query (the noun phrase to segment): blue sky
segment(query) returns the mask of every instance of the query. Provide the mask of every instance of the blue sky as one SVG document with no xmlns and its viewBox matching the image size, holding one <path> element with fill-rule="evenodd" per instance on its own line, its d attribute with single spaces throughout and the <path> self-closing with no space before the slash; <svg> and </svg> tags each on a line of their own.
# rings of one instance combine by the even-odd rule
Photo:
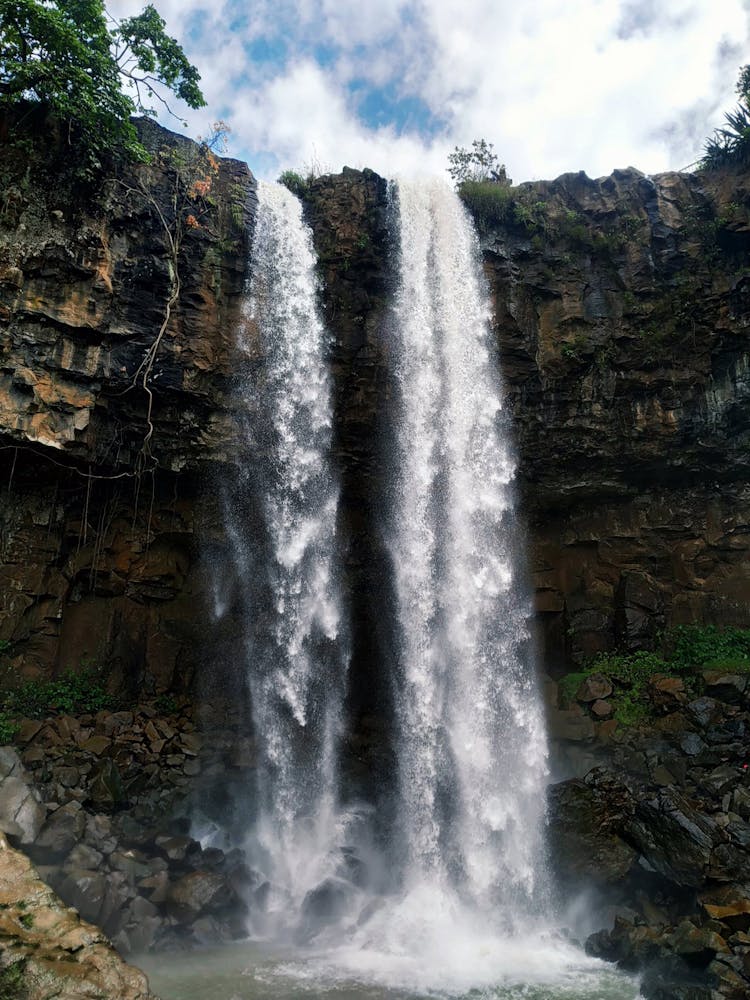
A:
<svg viewBox="0 0 750 1000">
<path fill-rule="evenodd" d="M 750 61 L 750 0 L 340 0 L 155 0 L 156 6 L 201 73 L 208 107 L 196 113 L 183 108 L 190 135 L 207 134 L 213 120 L 222 119 L 232 128 L 228 154 L 246 160 L 258 175 L 273 178 L 284 168 L 325 170 L 369 166 L 385 175 L 444 172 L 449 150 L 480 137 L 490 141 L 516 183 L 582 169 L 594 177 L 631 164 L 649 173 L 686 166 L 698 157 L 704 139 L 732 105 L 739 66 Z M 108 7 L 118 17 L 141 10 L 146 0 L 115 0 Z M 161 115 L 162 124 L 181 128 Z"/>
</svg>

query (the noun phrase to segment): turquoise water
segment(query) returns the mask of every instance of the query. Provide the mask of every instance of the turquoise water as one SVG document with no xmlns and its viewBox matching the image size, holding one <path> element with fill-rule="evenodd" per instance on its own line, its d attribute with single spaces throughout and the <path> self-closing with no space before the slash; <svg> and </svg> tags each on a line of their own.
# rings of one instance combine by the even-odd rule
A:
<svg viewBox="0 0 750 1000">
<path fill-rule="evenodd" d="M 464 988 L 456 983 L 455 969 L 445 974 L 454 983 L 448 990 L 439 986 L 440 969 L 416 969 L 389 963 L 384 956 L 364 956 L 358 972 L 352 954 L 285 951 L 254 943 L 244 943 L 187 954 L 144 955 L 135 961 L 148 974 L 152 989 L 162 1000 L 344 1000 L 513 1000 L 637 1000 L 639 993 L 637 982 L 567 946 L 556 946 L 554 955 L 549 954 L 550 945 L 540 942 L 532 980 L 524 982 L 517 967 L 511 969 L 509 977 L 499 976 L 497 983 L 471 986 L 472 971 L 466 968 Z M 487 968 L 479 967 L 476 980 L 486 979 Z M 423 987 L 411 988 L 406 983 L 423 979 Z M 543 972 L 545 952 L 548 956 L 548 976 Z M 499 959 L 508 959 L 506 943 Z"/>
</svg>

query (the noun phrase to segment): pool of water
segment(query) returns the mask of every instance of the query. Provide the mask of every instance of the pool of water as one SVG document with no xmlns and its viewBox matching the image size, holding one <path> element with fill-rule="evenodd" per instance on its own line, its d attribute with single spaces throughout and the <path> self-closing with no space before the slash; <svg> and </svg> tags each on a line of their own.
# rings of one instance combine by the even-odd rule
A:
<svg viewBox="0 0 750 1000">
<path fill-rule="evenodd" d="M 401 956 L 345 948 L 322 951 L 279 948 L 254 941 L 186 954 L 145 955 L 134 960 L 148 974 L 152 989 L 162 1000 L 342 1000 L 555 1000 L 637 1000 L 639 992 L 637 981 L 596 960 L 590 959 L 577 948 L 562 941 L 538 941 L 536 951 L 528 943 L 504 941 L 489 949 L 483 942 L 472 956 L 471 951 L 451 955 L 444 968 L 438 960 L 430 966 L 412 961 L 406 948 Z"/>
</svg>

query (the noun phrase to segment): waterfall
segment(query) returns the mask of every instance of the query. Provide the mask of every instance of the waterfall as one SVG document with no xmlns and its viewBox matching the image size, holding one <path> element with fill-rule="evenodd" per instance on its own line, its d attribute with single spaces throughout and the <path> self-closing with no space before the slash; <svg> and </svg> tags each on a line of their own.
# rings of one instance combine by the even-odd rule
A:
<svg viewBox="0 0 750 1000">
<path fill-rule="evenodd" d="M 454 893 L 495 922 L 499 913 L 507 924 L 529 912 L 545 885 L 541 843 L 547 742 L 527 631 L 531 600 L 519 572 L 519 526 L 514 509 L 515 460 L 491 336 L 489 299 L 482 280 L 479 250 L 472 226 L 458 197 L 443 183 L 398 183 L 396 194 L 400 221 L 399 285 L 395 306 L 392 347 L 399 410 L 394 459 L 390 539 L 396 586 L 399 642 L 396 690 L 399 761 L 399 798 L 407 888 L 428 884 L 441 893 Z"/>
<path fill-rule="evenodd" d="M 258 183 L 258 209 L 252 249 L 252 275 L 246 307 L 245 350 L 260 352 L 262 377 L 247 382 L 247 412 L 256 416 L 247 422 L 248 452 L 263 450 L 248 486 L 256 491 L 266 548 L 259 566 L 244 558 L 245 587 L 255 596 L 246 609 L 247 668 L 257 755 L 256 817 L 248 842 L 249 859 L 269 880 L 266 909 L 281 922 L 295 920 L 307 892 L 336 870 L 336 753 L 346 666 L 346 641 L 342 623 L 336 543 L 338 489 L 331 466 L 332 404 L 327 359 L 327 336 L 317 309 L 317 279 L 310 231 L 303 220 L 300 202 L 281 185 Z M 244 553 L 248 526 L 237 525 L 229 511 L 230 539 Z"/>
<path fill-rule="evenodd" d="M 259 877 L 250 898 L 250 933 L 272 939 L 269 954 L 253 951 L 237 982 L 243 997 L 250 974 L 262 996 L 443 997 L 572 997 L 635 996 L 629 986 L 609 992 L 604 967 L 550 929 L 543 843 L 546 740 L 527 623 L 532 607 L 523 579 L 523 533 L 515 514 L 511 420 L 503 399 L 477 240 L 458 196 L 438 181 L 393 186 L 394 223 L 399 232 L 396 291 L 387 335 L 392 387 L 382 526 L 394 579 L 372 589 L 373 605 L 388 622 L 392 656 L 380 666 L 391 675 L 393 769 L 379 775 L 388 819 L 373 823 L 373 805 L 347 801 L 342 733 L 349 642 L 338 584 L 343 572 L 336 539 L 338 489 L 331 465 L 332 413 L 326 334 L 316 307 L 317 287 L 311 237 L 296 199 L 282 187 L 260 183 L 251 280 L 240 337 L 250 366 L 241 398 L 249 462 L 226 507 L 226 531 L 234 552 L 238 585 L 232 598 L 218 593 L 216 606 L 242 618 L 257 760 L 256 787 L 248 790 L 247 858 Z"/>
</svg>

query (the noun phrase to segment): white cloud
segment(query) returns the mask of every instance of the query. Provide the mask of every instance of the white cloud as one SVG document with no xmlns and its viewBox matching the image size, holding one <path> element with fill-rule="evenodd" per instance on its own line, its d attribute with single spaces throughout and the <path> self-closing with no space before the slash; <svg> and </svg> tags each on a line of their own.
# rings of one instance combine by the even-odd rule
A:
<svg viewBox="0 0 750 1000">
<path fill-rule="evenodd" d="M 738 65 L 750 61 L 747 3 L 740 0 L 525 0 L 367 0 L 259 0 L 248 6 L 237 0 L 212 5 L 205 0 L 156 0 L 170 33 L 178 37 L 201 72 L 209 108 L 186 117 L 201 132 L 211 117 L 227 116 L 235 134 L 230 151 L 249 160 L 275 153 L 280 167 L 302 165 L 315 157 L 332 167 L 367 164 L 386 174 L 413 169 L 443 171 L 448 149 L 482 136 L 493 143 L 515 180 L 555 175 L 563 171 L 583 169 L 595 176 L 630 163 L 650 172 L 683 166 L 700 154 L 701 143 L 733 101 Z M 346 85 L 355 78 L 422 101 L 445 128 L 431 140 L 400 133 L 395 126 L 369 127 L 357 118 L 357 106 Z M 245 46 L 266 35 L 284 44 L 288 55 L 283 63 L 248 61 Z M 133 0 L 114 0 L 113 9 L 117 14 L 134 13 L 143 5 Z M 325 46 L 335 57 L 322 66 L 315 63 L 315 46 Z M 204 17 L 201 35 L 187 33 L 198 12 Z"/>
</svg>

